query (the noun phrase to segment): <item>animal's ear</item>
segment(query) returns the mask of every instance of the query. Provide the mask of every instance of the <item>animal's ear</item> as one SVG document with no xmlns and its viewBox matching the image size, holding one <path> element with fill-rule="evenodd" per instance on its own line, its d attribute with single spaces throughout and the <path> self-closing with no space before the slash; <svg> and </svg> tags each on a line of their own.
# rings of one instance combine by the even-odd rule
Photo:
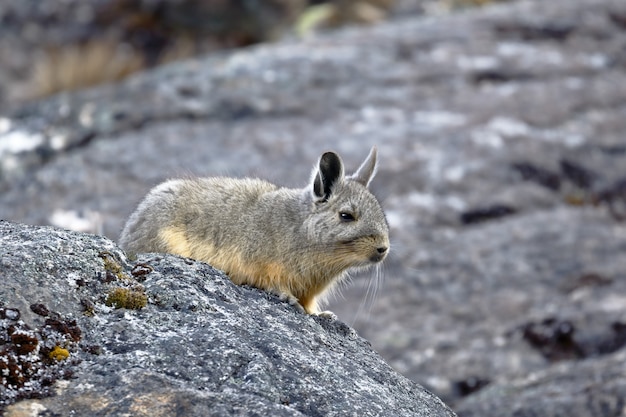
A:
<svg viewBox="0 0 626 417">
<path fill-rule="evenodd" d="M 326 201 L 331 194 L 333 185 L 342 180 L 344 176 L 344 169 L 343 164 L 339 156 L 334 152 L 325 152 L 320 158 L 318 165 L 313 171 L 312 188 L 314 198 L 321 201 Z"/>
<path fill-rule="evenodd" d="M 349 179 L 353 180 L 367 187 L 375 175 L 377 168 L 377 150 L 376 146 L 373 146 L 369 154 L 365 160 L 354 174 L 349 177 Z"/>
</svg>

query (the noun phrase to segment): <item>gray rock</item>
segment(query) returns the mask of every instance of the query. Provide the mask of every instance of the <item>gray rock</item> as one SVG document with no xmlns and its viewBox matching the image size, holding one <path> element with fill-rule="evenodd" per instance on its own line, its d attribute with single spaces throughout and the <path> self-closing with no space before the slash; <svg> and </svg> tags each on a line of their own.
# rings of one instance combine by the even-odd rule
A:
<svg viewBox="0 0 626 417">
<path fill-rule="evenodd" d="M 619 416 L 624 414 L 624 393 L 626 389 L 626 372 L 623 367 L 626 360 L 626 351 L 615 355 L 591 361 L 585 361 L 574 364 L 564 363 L 547 370 L 534 372 L 524 377 L 488 388 L 469 398 L 457 407 L 458 415 L 462 417 L 493 417 L 505 415 L 520 417 L 531 417 L 535 416 L 550 417 L 564 416 L 573 417 L 602 416 Z M 506 410 L 506 414 L 501 413 Z"/>
<path fill-rule="evenodd" d="M 48 415 L 154 415 L 204 416 L 208 415 L 293 416 L 377 416 L 381 415 L 450 416 L 454 415 L 438 398 L 391 369 L 354 330 L 341 322 L 302 314 L 273 296 L 255 289 L 235 286 L 220 272 L 203 263 L 168 255 L 144 255 L 132 262 L 107 238 L 44 227 L 34 227 L 0 221 L 0 301 L 2 332 L 17 334 L 10 326 L 30 327 L 31 332 L 38 332 L 39 346 L 36 351 L 17 355 L 40 366 L 40 370 L 22 383 L 22 390 L 0 385 L 0 410 L 16 393 L 34 398 L 6 407 L 6 416 L 27 408 Z M 132 289 L 147 294 L 147 306 L 137 309 L 115 308 L 106 304 L 107 295 L 114 288 Z M 46 355 L 55 345 L 68 350 L 69 357 L 58 362 Z M 6 349 L 1 351 L 3 360 L 9 356 Z M 40 399 L 41 393 L 54 395 Z"/>
<path fill-rule="evenodd" d="M 284 42 L 175 64 L 110 87 L 60 96 L 22 108 L 4 121 L 3 145 L 18 137 L 33 149 L 2 153 L 0 218 L 98 231 L 115 240 L 126 217 L 151 186 L 171 176 L 200 175 L 259 176 L 287 186 L 303 185 L 318 154 L 329 147 L 341 153 L 349 170 L 362 159 L 370 146 L 378 143 L 381 168 L 372 185 L 388 214 L 393 251 L 382 272 L 386 278 L 380 286 L 379 275 L 360 275 L 329 308 L 355 327 L 396 370 L 430 389 L 465 414 L 478 415 L 491 406 L 491 415 L 512 416 L 508 400 L 546 393 L 535 403 L 519 400 L 515 413 L 532 416 L 540 408 L 567 416 L 573 403 L 622 404 L 626 394 L 621 385 L 601 378 L 608 365 L 624 368 L 626 308 L 624 194 L 626 155 L 623 133 L 626 129 L 626 54 L 626 3 L 621 0 L 535 0 L 487 8 L 441 18 L 410 19 L 369 28 L 353 29 L 303 41 Z M 580 408 L 590 416 L 611 416 L 612 406 Z M 559 375 L 578 376 L 558 387 Z M 593 387 L 582 396 L 579 391 L 586 380 Z M 537 385 L 526 379 L 541 374 Z"/>
</svg>

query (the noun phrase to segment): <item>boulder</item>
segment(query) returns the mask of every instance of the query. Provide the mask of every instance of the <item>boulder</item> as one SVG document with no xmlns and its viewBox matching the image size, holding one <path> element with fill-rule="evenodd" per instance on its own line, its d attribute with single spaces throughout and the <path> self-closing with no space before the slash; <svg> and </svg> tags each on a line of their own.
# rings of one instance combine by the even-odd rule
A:
<svg viewBox="0 0 626 417">
<path fill-rule="evenodd" d="M 0 221 L 0 322 L 3 342 L 0 348 L 0 408 L 10 417 L 30 409 L 34 415 L 165 416 L 247 415 L 252 416 L 387 416 L 408 415 L 428 417 L 454 415 L 437 397 L 393 370 L 355 331 L 340 321 L 305 315 L 272 295 L 253 288 L 235 286 L 224 274 L 201 262 L 168 255 L 148 254 L 131 261 L 110 239 L 47 227 L 35 227 Z"/>
</svg>

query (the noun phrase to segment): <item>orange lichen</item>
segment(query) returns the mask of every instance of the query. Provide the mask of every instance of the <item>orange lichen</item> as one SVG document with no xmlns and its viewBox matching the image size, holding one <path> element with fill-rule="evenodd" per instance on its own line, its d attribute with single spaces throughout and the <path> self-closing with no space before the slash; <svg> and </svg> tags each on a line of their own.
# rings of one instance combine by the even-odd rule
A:
<svg viewBox="0 0 626 417">
<path fill-rule="evenodd" d="M 67 359 L 70 355 L 69 351 L 66 349 L 59 346 L 55 346 L 54 348 L 48 355 L 49 358 L 57 361 L 61 361 Z"/>
</svg>

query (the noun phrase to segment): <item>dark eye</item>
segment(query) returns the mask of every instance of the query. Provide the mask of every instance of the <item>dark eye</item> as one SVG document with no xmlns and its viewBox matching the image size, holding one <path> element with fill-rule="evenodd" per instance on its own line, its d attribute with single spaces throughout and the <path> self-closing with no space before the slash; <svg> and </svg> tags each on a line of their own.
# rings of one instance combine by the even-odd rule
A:
<svg viewBox="0 0 626 417">
<path fill-rule="evenodd" d="M 355 218 L 353 214 L 348 212 L 340 212 L 339 215 L 341 221 L 346 222 L 350 222 L 355 221 Z"/>
</svg>

